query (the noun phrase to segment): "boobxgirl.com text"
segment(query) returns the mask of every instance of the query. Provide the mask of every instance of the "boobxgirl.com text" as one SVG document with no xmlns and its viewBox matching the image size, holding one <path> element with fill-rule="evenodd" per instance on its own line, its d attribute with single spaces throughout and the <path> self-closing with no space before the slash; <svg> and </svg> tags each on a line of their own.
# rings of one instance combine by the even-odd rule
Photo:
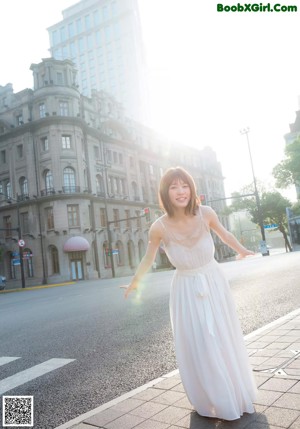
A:
<svg viewBox="0 0 300 429">
<path fill-rule="evenodd" d="M 217 4 L 217 12 L 297 12 L 297 5 L 285 5 L 277 4 L 271 5 L 270 3 L 264 4 L 263 3 L 245 4 L 238 3 L 234 5 L 229 5 Z"/>
</svg>

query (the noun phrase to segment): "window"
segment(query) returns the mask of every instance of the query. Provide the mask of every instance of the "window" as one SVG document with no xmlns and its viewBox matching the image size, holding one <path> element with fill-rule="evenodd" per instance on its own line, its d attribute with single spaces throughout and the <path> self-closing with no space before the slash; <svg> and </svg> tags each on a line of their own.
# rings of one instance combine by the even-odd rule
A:
<svg viewBox="0 0 300 429">
<path fill-rule="evenodd" d="M 28 196 L 28 182 L 27 178 L 23 177 L 21 177 L 19 181 L 20 190 L 21 194 L 21 196 Z"/>
<path fill-rule="evenodd" d="M 79 52 L 82 53 L 84 52 L 84 42 L 83 38 L 80 38 L 78 41 Z"/>
<path fill-rule="evenodd" d="M 74 28 L 74 23 L 72 22 L 68 24 L 69 38 L 71 38 L 75 35 Z"/>
<path fill-rule="evenodd" d="M 52 274 L 59 274 L 60 270 L 59 265 L 59 256 L 57 248 L 54 246 L 52 245 L 50 246 L 49 247 L 50 258 L 51 262 Z"/>
<path fill-rule="evenodd" d="M 6 150 L 2 150 L 1 153 L 1 163 L 4 164 L 6 163 Z"/>
<path fill-rule="evenodd" d="M 76 24 L 77 34 L 81 33 L 82 31 L 82 27 L 81 18 L 80 18 L 76 20 Z"/>
<path fill-rule="evenodd" d="M 61 43 L 62 42 L 64 42 L 66 40 L 65 27 L 61 27 L 60 30 Z"/>
<path fill-rule="evenodd" d="M 29 233 L 29 227 L 28 216 L 28 212 L 23 212 L 25 213 L 20 213 L 20 216 L 21 230 L 23 234 L 25 233 Z"/>
<path fill-rule="evenodd" d="M 19 145 L 17 145 L 17 155 L 20 160 L 23 156 L 23 145 L 21 144 Z"/>
<path fill-rule="evenodd" d="M 66 167 L 63 172 L 63 180 L 64 184 L 63 188 L 64 192 L 68 193 L 72 193 L 76 192 L 76 182 L 75 173 L 74 169 L 70 167 Z"/>
<path fill-rule="evenodd" d="M 110 257 L 111 259 L 108 243 L 107 241 L 103 243 L 103 256 L 105 268 L 110 268 L 111 264 L 110 261 Z"/>
<path fill-rule="evenodd" d="M 131 220 L 128 218 L 132 217 L 130 215 L 130 210 L 125 210 L 126 223 L 126 227 L 129 228 L 131 227 Z"/>
<path fill-rule="evenodd" d="M 115 152 L 113 152 L 113 162 L 116 163 L 118 162 L 118 154 Z"/>
<path fill-rule="evenodd" d="M 69 111 L 68 102 L 64 101 L 60 101 L 59 103 L 60 115 L 63 116 L 67 116 L 69 115 Z"/>
<path fill-rule="evenodd" d="M 119 224 L 119 209 L 113 209 L 113 217 L 114 221 L 114 225 L 117 229 L 120 225 Z"/>
<path fill-rule="evenodd" d="M 100 223 L 101 227 L 105 227 L 107 226 L 106 217 L 106 210 L 104 208 L 100 208 Z"/>
<path fill-rule="evenodd" d="M 97 195 L 100 196 L 105 196 L 105 192 L 104 181 L 103 177 L 99 174 L 96 177 L 96 185 Z"/>
<path fill-rule="evenodd" d="M 61 72 L 57 72 L 57 84 L 59 85 L 63 85 L 63 74 Z"/>
<path fill-rule="evenodd" d="M 76 227 L 80 226 L 79 221 L 79 205 L 68 205 L 67 208 L 68 222 L 68 226 L 71 227 Z"/>
<path fill-rule="evenodd" d="M 94 146 L 94 155 L 96 160 L 99 160 L 100 158 L 100 151 L 99 146 Z"/>
<path fill-rule="evenodd" d="M 24 115 L 20 114 L 16 116 L 16 122 L 18 126 L 21 125 L 25 124 L 24 123 L 23 120 L 23 116 Z"/>
<path fill-rule="evenodd" d="M 27 276 L 29 277 L 33 277 L 34 275 L 33 270 L 33 266 L 32 257 L 33 257 L 31 249 L 26 248 L 23 250 L 24 268 L 27 272 Z"/>
<path fill-rule="evenodd" d="M 98 26 L 100 23 L 99 13 L 97 9 L 95 12 L 94 10 L 93 16 L 94 22 L 94 26 Z"/>
<path fill-rule="evenodd" d="M 8 181 L 6 181 L 5 184 L 5 191 L 4 191 L 7 198 L 11 198 L 12 194 L 11 189 L 11 183 Z"/>
<path fill-rule="evenodd" d="M 46 220 L 47 230 L 51 230 L 54 229 L 54 218 L 53 209 L 52 207 L 49 207 L 45 208 L 45 216 Z"/>
<path fill-rule="evenodd" d="M 71 136 L 69 135 L 62 135 L 62 148 L 65 149 L 71 149 Z"/>
<path fill-rule="evenodd" d="M 51 171 L 49 170 L 48 169 L 45 173 L 45 183 L 46 193 L 47 193 L 53 190 L 53 176 Z"/>
<path fill-rule="evenodd" d="M 141 228 L 141 220 L 140 211 L 138 210 L 136 210 L 137 222 L 137 228 Z"/>
<path fill-rule="evenodd" d="M 123 165 L 123 154 L 119 153 L 119 164 L 122 165 Z"/>
<path fill-rule="evenodd" d="M 46 107 L 44 103 L 40 103 L 42 104 L 39 104 L 39 112 L 40 118 L 44 118 L 46 115 Z"/>
<path fill-rule="evenodd" d="M 88 30 L 91 28 L 91 24 L 90 15 L 86 15 L 85 18 L 85 29 Z"/>
<path fill-rule="evenodd" d="M 12 226 L 11 221 L 11 217 L 10 215 L 8 216 L 4 216 L 3 219 L 3 227 L 5 230 L 5 237 L 11 237 L 11 230 Z"/>
<path fill-rule="evenodd" d="M 49 150 L 49 144 L 48 137 L 42 137 L 41 140 L 41 150 L 45 152 Z"/>
</svg>

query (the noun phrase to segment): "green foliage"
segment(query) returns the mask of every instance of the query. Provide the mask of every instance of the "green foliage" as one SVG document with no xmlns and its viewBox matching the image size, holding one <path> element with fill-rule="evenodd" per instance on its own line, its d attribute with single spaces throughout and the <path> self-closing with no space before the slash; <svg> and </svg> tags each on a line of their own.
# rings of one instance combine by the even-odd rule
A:
<svg viewBox="0 0 300 429">
<path fill-rule="evenodd" d="M 273 174 L 276 180 L 276 187 L 281 188 L 285 188 L 293 184 L 300 183 L 300 139 L 293 141 L 293 143 L 286 146 L 285 151 L 286 158 L 276 165 L 273 170 Z"/>
</svg>

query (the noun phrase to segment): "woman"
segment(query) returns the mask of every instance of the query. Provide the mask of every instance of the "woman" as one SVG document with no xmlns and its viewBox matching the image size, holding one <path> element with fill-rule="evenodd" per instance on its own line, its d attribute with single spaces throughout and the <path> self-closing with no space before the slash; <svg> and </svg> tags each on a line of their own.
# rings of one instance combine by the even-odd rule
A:
<svg viewBox="0 0 300 429">
<path fill-rule="evenodd" d="M 177 361 L 182 382 L 189 400 L 199 414 L 203 416 L 234 420 L 240 418 L 244 412 L 250 413 L 254 412 L 253 402 L 256 394 L 256 388 L 247 353 L 228 282 L 214 257 L 214 245 L 210 232 L 210 228 L 219 236 L 221 240 L 238 253 L 238 259 L 254 254 L 240 244 L 234 236 L 222 226 L 215 212 L 208 206 L 200 206 L 196 193 L 195 183 L 190 174 L 180 167 L 168 169 L 161 180 L 159 192 L 160 202 L 165 214 L 153 223 L 149 232 L 149 241 L 146 253 L 139 265 L 130 285 L 126 286 L 125 297 L 137 288 L 143 276 L 152 265 L 162 240 L 169 260 L 177 268 L 171 285 L 170 302 L 170 313 Z"/>
</svg>

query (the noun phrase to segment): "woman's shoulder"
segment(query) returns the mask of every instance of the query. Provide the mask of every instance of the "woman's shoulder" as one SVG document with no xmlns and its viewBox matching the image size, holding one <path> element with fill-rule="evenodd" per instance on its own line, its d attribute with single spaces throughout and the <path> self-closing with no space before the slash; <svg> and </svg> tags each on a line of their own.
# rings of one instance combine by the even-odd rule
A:
<svg viewBox="0 0 300 429">
<path fill-rule="evenodd" d="M 203 217 L 209 224 L 209 222 L 213 217 L 215 215 L 215 211 L 209 206 L 205 205 L 200 205 L 199 208 L 200 216 Z"/>
</svg>

